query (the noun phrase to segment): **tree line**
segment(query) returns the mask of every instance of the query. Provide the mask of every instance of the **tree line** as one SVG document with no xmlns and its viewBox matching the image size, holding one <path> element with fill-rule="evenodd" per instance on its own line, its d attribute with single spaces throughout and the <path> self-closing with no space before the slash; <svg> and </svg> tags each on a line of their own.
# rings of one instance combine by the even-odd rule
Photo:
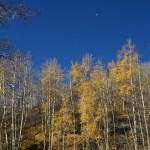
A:
<svg viewBox="0 0 150 150">
<path fill-rule="evenodd" d="M 135 50 L 135 46 L 130 39 L 122 48 L 118 54 L 118 60 L 115 62 L 108 63 L 108 67 L 104 68 L 101 61 L 95 62 L 91 54 L 84 55 L 81 62 L 72 63 L 70 70 L 66 71 L 63 70 L 56 59 L 52 59 L 45 62 L 38 73 L 35 73 L 32 68 L 32 59 L 30 54 L 24 54 L 17 50 L 15 50 L 0 58 L 0 132 L 0 149 L 50 149 L 98 149 L 102 150 L 125 149 L 141 149 L 145 150 L 150 148 L 150 125 L 149 127 L 150 121 L 149 117 L 150 113 L 149 108 L 150 84 L 150 63 L 140 63 L 138 54 Z"/>
</svg>

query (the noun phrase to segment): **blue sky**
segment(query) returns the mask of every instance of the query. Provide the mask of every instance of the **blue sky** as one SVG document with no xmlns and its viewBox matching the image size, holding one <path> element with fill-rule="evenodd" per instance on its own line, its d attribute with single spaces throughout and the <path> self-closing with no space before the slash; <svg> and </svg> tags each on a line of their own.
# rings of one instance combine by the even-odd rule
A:
<svg viewBox="0 0 150 150">
<path fill-rule="evenodd" d="M 24 52 L 31 51 L 33 57 L 34 67 L 39 68 L 44 61 L 48 59 L 56 57 L 63 68 L 66 67 L 70 67 L 72 61 L 81 60 L 83 54 L 88 53 L 92 53 L 94 58 L 101 58 L 105 65 L 106 63 L 116 59 L 116 55 L 118 50 L 120 50 L 122 46 L 126 41 L 129 37 L 136 44 L 138 52 L 141 54 L 141 62 L 150 61 L 150 0 L 31 0 L 33 1 L 27 0 L 28 6 L 32 8 L 41 8 L 44 10 L 40 16 L 33 18 L 29 21 L 29 27 L 26 27 L 22 22 L 18 21 L 8 25 L 0 29 L 0 36 L 7 36 L 13 41 L 14 45 L 20 49 Z"/>
</svg>

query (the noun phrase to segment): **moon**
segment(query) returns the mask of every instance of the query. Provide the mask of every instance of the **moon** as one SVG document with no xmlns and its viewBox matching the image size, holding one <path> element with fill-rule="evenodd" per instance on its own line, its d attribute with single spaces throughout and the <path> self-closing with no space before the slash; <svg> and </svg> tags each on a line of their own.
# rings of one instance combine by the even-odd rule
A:
<svg viewBox="0 0 150 150">
<path fill-rule="evenodd" d="M 100 15 L 98 14 L 97 12 L 95 15 L 96 17 Z"/>
</svg>

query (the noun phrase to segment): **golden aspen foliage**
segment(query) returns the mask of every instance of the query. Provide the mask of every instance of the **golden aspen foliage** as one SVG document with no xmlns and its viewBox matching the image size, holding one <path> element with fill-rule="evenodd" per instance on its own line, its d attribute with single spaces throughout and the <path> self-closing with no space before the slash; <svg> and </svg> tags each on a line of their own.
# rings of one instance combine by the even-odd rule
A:
<svg viewBox="0 0 150 150">
<path fill-rule="evenodd" d="M 61 69 L 59 64 L 58 64 L 56 59 L 54 59 L 49 61 L 44 64 L 43 69 L 41 75 L 41 83 L 42 87 L 43 97 L 46 99 L 50 98 L 56 91 L 57 93 L 61 82 L 63 79 L 63 73 Z M 42 107 L 44 112 L 46 112 L 46 107 L 48 107 L 48 106 L 47 102 L 43 102 Z"/>
<path fill-rule="evenodd" d="M 68 95 L 64 93 L 62 95 L 62 104 L 60 109 L 56 114 L 57 118 L 56 116 L 56 122 L 59 124 L 54 124 L 57 126 L 56 130 L 57 130 L 64 133 L 68 133 L 73 131 L 73 126 L 72 117 L 72 113 L 69 101 L 69 95 Z"/>
<path fill-rule="evenodd" d="M 93 109 L 96 98 L 96 91 L 92 89 L 92 86 L 90 81 L 86 81 L 83 83 L 82 84 L 79 89 L 80 97 L 81 97 L 80 104 L 80 111 L 82 115 L 81 114 L 81 119 L 83 123 L 89 121 L 87 120 L 91 119 L 94 114 L 93 115 L 94 111 L 95 110 L 91 110 Z"/>
<path fill-rule="evenodd" d="M 45 114 L 46 112 L 48 107 L 47 102 L 44 101 L 42 104 L 42 109 Z"/>
<path fill-rule="evenodd" d="M 102 69 L 102 65 L 100 61 L 97 61 L 99 62 L 95 65 L 93 70 L 90 74 L 90 76 L 92 84 L 95 88 L 96 91 L 97 89 L 97 92 L 100 92 L 105 84 L 106 82 L 106 77 Z"/>
<path fill-rule="evenodd" d="M 124 96 L 130 94 L 131 89 L 132 91 L 132 85 L 131 87 L 130 81 L 138 71 L 138 64 L 137 66 L 138 57 L 137 53 L 134 52 L 134 45 L 130 45 L 132 44 L 128 41 L 127 45 L 126 46 L 120 53 L 118 57 L 118 62 L 116 64 L 111 70 L 114 75 L 114 77 L 117 83 L 118 83 L 119 93 L 120 95 Z"/>
<path fill-rule="evenodd" d="M 81 65 L 84 76 L 88 76 L 90 74 L 92 67 L 93 59 L 92 55 L 88 54 L 85 54 L 82 59 L 82 65 Z"/>
<path fill-rule="evenodd" d="M 63 139 L 65 144 L 68 143 L 68 145 L 73 145 L 73 141 L 68 142 L 68 136 L 73 136 L 73 130 L 74 132 L 73 124 L 72 113 L 70 104 L 69 99 L 70 101 L 69 97 L 70 98 L 69 92 L 64 89 L 65 91 L 61 93 L 62 102 L 60 107 L 60 111 L 59 109 L 55 114 L 55 119 L 54 136 L 54 144 L 56 144 Z M 62 142 L 59 143 L 62 145 Z"/>
<path fill-rule="evenodd" d="M 87 56 L 82 60 L 84 60 L 82 64 L 84 67 L 81 69 L 87 68 L 84 72 L 84 80 L 82 80 L 78 89 L 80 99 L 79 104 L 79 109 L 81 124 L 81 130 L 82 134 L 81 135 L 84 140 L 86 136 L 87 140 L 91 140 L 89 139 L 99 142 L 103 135 L 102 136 L 101 130 L 98 126 L 98 123 L 103 115 L 102 113 L 103 111 L 102 110 L 103 108 L 98 104 L 100 104 L 98 98 L 102 91 L 106 83 L 106 76 L 102 69 L 102 66 L 100 61 L 94 66 L 92 66 L 92 57 Z M 90 63 L 86 63 L 85 59 L 86 60 L 90 60 L 91 61 L 86 61 Z"/>
<path fill-rule="evenodd" d="M 61 68 L 60 70 L 60 65 L 58 64 L 56 59 L 52 60 L 51 60 L 45 64 L 43 69 L 42 72 L 41 82 L 44 86 L 44 84 L 55 85 L 62 81 L 63 77 L 63 74 Z"/>
<path fill-rule="evenodd" d="M 72 65 L 70 74 L 73 76 L 73 82 L 77 82 L 81 76 L 81 66 L 78 64 L 76 63 Z"/>
<path fill-rule="evenodd" d="M 93 60 L 92 55 L 88 54 L 87 54 L 85 55 L 84 55 L 82 59 L 82 63 L 81 65 L 77 63 L 76 63 L 72 65 L 70 74 L 71 74 L 73 78 L 73 82 L 82 82 L 88 78 L 89 78 L 90 73 L 92 68 L 92 64 Z"/>
<path fill-rule="evenodd" d="M 88 81 L 84 81 L 84 83 L 82 83 L 79 89 L 80 99 L 79 107 L 79 111 L 81 115 L 80 120 L 81 118 L 82 132 L 82 137 L 85 138 L 85 136 L 89 139 L 96 139 L 98 133 L 97 124 L 96 117 L 97 119 L 97 105 L 96 100 L 97 96 L 97 92 L 94 88 L 91 82 L 91 81 L 86 80 Z"/>
</svg>

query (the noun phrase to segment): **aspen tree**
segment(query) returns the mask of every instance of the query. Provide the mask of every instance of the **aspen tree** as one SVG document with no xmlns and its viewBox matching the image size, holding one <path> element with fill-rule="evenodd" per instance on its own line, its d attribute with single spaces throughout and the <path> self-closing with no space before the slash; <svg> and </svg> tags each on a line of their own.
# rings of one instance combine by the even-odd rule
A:
<svg viewBox="0 0 150 150">
<path fill-rule="evenodd" d="M 15 146 L 16 142 L 15 144 L 15 119 L 14 121 L 15 117 L 15 99 L 16 99 L 15 95 L 16 97 L 15 92 L 15 88 L 17 80 L 16 76 L 17 74 L 17 70 L 16 72 L 17 68 L 17 56 L 14 55 L 13 59 L 12 70 L 11 75 L 12 73 L 12 80 L 10 84 L 11 86 L 11 90 L 12 88 L 11 93 L 12 91 L 11 95 L 12 93 L 11 98 L 12 96 L 11 101 L 11 131 L 12 129 L 11 138 L 11 149 L 14 150 L 15 150 L 16 147 Z"/>
<path fill-rule="evenodd" d="M 87 140 L 85 141 L 86 143 L 86 147 L 88 150 L 89 146 L 89 143 L 90 139 L 94 139 L 94 136 L 95 138 L 97 132 L 96 129 L 96 122 L 95 118 L 96 114 L 95 109 L 96 93 L 92 87 L 91 83 L 89 82 L 91 81 L 86 81 L 83 83 L 82 84 L 79 89 L 80 96 L 79 111 L 81 114 L 81 118 L 82 132 L 83 139 L 84 138 Z"/>
<path fill-rule="evenodd" d="M 102 69 L 102 64 L 99 60 L 94 67 L 92 72 L 90 73 L 91 81 L 92 84 L 94 88 L 95 89 L 92 89 L 96 91 L 96 95 L 97 99 L 96 98 L 95 105 L 96 103 L 94 110 L 95 108 L 96 116 L 95 120 L 97 120 L 97 132 L 98 134 L 96 138 L 98 143 L 99 148 L 101 145 L 101 141 L 103 137 L 102 131 L 100 125 L 101 120 L 103 120 L 104 110 L 103 111 L 104 106 L 102 101 L 103 101 L 101 96 L 103 92 L 106 79 L 104 73 Z M 96 106 L 98 106 L 97 110 L 96 107 Z"/>
<path fill-rule="evenodd" d="M 70 136 L 72 139 L 72 134 L 74 129 L 72 115 L 71 106 L 70 97 L 69 99 L 70 94 L 68 90 L 68 86 L 64 87 L 63 86 L 63 91 L 61 93 L 61 100 L 62 98 L 61 103 L 60 110 L 56 112 L 55 119 L 55 127 L 54 131 L 55 137 L 56 138 L 58 137 L 57 141 L 60 141 L 57 143 L 62 144 L 58 147 L 61 149 L 66 149 L 68 147 L 73 147 L 72 144 L 73 146 L 73 141 L 71 141 Z M 62 143 L 61 141 L 62 138 Z M 74 134 L 73 136 L 75 136 Z"/>
<path fill-rule="evenodd" d="M 19 98 L 18 96 L 20 103 L 19 101 L 20 106 L 19 106 L 21 110 L 20 122 L 18 123 L 19 127 L 18 144 L 18 148 L 21 148 L 22 144 L 23 134 L 22 135 L 23 129 L 26 123 L 27 114 L 28 112 L 27 113 L 28 106 L 30 109 L 30 103 L 33 101 L 30 101 L 30 95 L 33 94 L 33 87 L 29 85 L 33 82 L 33 81 L 31 77 L 32 76 L 31 65 L 31 58 L 30 54 L 26 54 L 28 55 L 21 55 L 20 69 L 21 73 L 21 82 L 19 87 L 20 93 Z"/>
<path fill-rule="evenodd" d="M 52 149 L 53 147 L 53 141 L 54 135 L 53 135 L 55 124 L 55 107 L 58 97 L 59 87 L 61 82 L 63 78 L 63 74 L 61 69 L 57 62 L 58 61 L 54 59 L 46 63 L 42 71 L 42 76 L 41 81 L 44 93 L 42 94 L 45 94 L 46 101 L 47 102 L 43 103 L 43 107 L 45 115 L 45 131 L 46 129 L 46 122 L 48 123 L 48 127 L 49 143 L 49 149 Z"/>
<path fill-rule="evenodd" d="M 5 109 L 6 107 L 4 98 L 5 90 L 4 86 L 5 82 L 4 79 L 5 81 L 4 76 L 4 69 L 3 62 L 1 62 L 0 67 L 0 105 L 4 107 L 3 112 L 1 119 L 0 128 L 0 149 L 2 149 L 2 127 L 4 122 L 6 110 Z"/>
<path fill-rule="evenodd" d="M 124 97 L 127 96 L 131 95 L 132 103 L 132 107 L 134 127 L 134 145 L 136 150 L 137 148 L 137 124 L 136 120 L 135 103 L 136 99 L 135 98 L 135 92 L 134 83 L 133 79 L 136 74 L 137 74 L 138 70 L 137 62 L 138 58 L 137 52 L 136 54 L 135 51 L 135 45 L 130 41 L 132 40 L 128 40 L 127 44 L 123 46 L 123 48 L 118 57 L 118 61 L 115 68 L 114 67 L 112 71 L 114 72 L 116 81 L 118 85 L 119 91 L 119 93 L 123 99 L 123 113 L 125 108 L 124 103 Z"/>
<path fill-rule="evenodd" d="M 139 69 L 138 74 L 139 87 L 141 99 L 142 103 L 143 111 L 144 122 L 145 126 L 147 139 L 148 149 L 150 149 L 149 133 L 148 128 L 147 120 L 146 113 L 146 109 L 144 97 L 142 83 L 141 79 L 142 81 L 141 76 L 141 72 Z"/>
<path fill-rule="evenodd" d="M 67 74 L 67 78 L 68 84 L 67 82 L 68 87 L 67 85 L 68 89 L 68 92 L 70 92 L 70 96 L 69 97 L 70 101 L 70 105 L 72 113 L 73 129 L 73 149 L 75 150 L 77 148 L 77 144 L 76 144 L 78 140 L 77 139 L 77 131 L 76 133 L 77 129 L 77 125 L 78 126 L 77 122 L 78 116 L 77 118 L 78 108 L 77 109 L 78 102 L 77 89 L 75 85 L 74 87 L 73 79 L 69 71 Z M 79 137 L 78 139 L 80 139 Z"/>
<path fill-rule="evenodd" d="M 7 125 L 8 127 L 7 120 L 8 122 L 7 117 L 7 106 L 8 96 L 8 92 L 5 91 L 8 90 L 9 92 L 9 89 L 7 89 L 7 76 L 6 78 L 7 72 L 6 74 L 7 70 L 7 64 L 6 66 L 7 62 L 7 59 L 3 58 L 0 60 L 1 64 L 0 66 L 1 70 L 0 76 L 1 90 L 1 94 L 0 92 L 1 96 L 1 101 L 2 103 L 3 101 L 3 105 L 1 102 L 1 107 L 2 106 L 4 111 L 3 114 L 1 124 L 1 129 L 3 125 L 4 126 L 5 138 L 5 148 L 8 149 L 8 136 Z M 1 138 L 3 138 L 2 135 Z M 3 131 L 2 129 L 1 131 Z M 3 148 L 2 146 L 1 148 Z"/>
</svg>

